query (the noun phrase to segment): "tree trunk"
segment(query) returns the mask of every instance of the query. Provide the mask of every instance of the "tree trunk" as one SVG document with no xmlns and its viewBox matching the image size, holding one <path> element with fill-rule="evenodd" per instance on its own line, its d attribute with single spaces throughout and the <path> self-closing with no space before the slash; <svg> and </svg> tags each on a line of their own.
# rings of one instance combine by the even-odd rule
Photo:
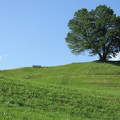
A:
<svg viewBox="0 0 120 120">
<path fill-rule="evenodd" d="M 99 57 L 99 61 L 105 62 L 106 60 L 107 62 L 107 55 L 105 54 L 102 55 L 101 53 L 98 53 Z"/>
</svg>

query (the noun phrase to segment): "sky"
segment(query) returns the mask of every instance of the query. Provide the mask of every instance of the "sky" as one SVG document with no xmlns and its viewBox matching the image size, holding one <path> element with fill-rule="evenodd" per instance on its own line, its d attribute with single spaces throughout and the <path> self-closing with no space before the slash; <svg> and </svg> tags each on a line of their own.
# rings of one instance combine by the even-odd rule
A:
<svg viewBox="0 0 120 120">
<path fill-rule="evenodd" d="M 95 8 L 96 6 L 105 4 L 105 5 L 109 6 L 114 10 L 117 15 L 120 15 L 120 1 L 118 0 L 0 0 L 0 69 L 9 69 L 29 66 L 36 65 L 48 66 L 52 66 L 68 64 L 78 62 L 83 62 L 92 61 L 98 59 L 97 55 L 93 57 L 88 56 L 88 53 L 82 53 L 81 55 L 77 56 L 73 55 L 67 45 L 65 41 L 65 38 L 69 30 L 67 26 L 68 22 L 73 16 L 75 11 L 82 8 L 86 8 L 90 10 Z"/>
</svg>

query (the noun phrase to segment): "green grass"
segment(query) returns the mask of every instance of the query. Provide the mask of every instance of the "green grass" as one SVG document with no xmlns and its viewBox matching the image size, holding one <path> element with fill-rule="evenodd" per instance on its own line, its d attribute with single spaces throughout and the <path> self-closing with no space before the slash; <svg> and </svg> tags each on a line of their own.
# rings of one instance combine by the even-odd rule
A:
<svg viewBox="0 0 120 120">
<path fill-rule="evenodd" d="M 67 65 L 61 66 L 41 68 L 32 68 L 28 67 L 19 69 L 9 70 L 0 71 L 0 120 L 120 120 L 120 68 L 119 64 L 102 63 L 96 62 L 92 62 L 88 63 L 75 63 Z"/>
</svg>

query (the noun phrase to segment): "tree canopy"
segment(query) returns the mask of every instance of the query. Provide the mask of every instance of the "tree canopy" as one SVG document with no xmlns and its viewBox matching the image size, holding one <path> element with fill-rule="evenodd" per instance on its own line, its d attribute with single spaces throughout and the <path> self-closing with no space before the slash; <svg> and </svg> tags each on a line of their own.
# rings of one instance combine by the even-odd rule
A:
<svg viewBox="0 0 120 120">
<path fill-rule="evenodd" d="M 81 9 L 76 12 L 75 13 L 73 19 L 70 20 L 68 24 L 70 31 L 67 35 L 66 40 L 67 43 L 69 48 L 71 49 L 72 53 L 76 54 L 80 54 L 82 52 L 88 50 L 90 55 L 97 55 L 99 56 L 99 60 L 104 61 L 108 60 L 111 57 L 115 57 L 120 51 L 120 16 L 117 16 L 111 8 L 106 6 L 107 5 L 100 5 L 95 8 L 95 9 L 90 11 L 85 8 Z"/>
</svg>

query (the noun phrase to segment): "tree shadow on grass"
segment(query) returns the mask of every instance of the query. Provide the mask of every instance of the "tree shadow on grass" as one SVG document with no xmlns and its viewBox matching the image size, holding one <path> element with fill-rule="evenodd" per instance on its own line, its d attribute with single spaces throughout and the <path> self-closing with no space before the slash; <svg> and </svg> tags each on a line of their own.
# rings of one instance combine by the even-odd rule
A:
<svg viewBox="0 0 120 120">
<path fill-rule="evenodd" d="M 93 62 L 99 63 L 103 63 L 112 64 L 113 65 L 120 66 L 120 61 L 102 61 L 98 60 Z"/>
</svg>

